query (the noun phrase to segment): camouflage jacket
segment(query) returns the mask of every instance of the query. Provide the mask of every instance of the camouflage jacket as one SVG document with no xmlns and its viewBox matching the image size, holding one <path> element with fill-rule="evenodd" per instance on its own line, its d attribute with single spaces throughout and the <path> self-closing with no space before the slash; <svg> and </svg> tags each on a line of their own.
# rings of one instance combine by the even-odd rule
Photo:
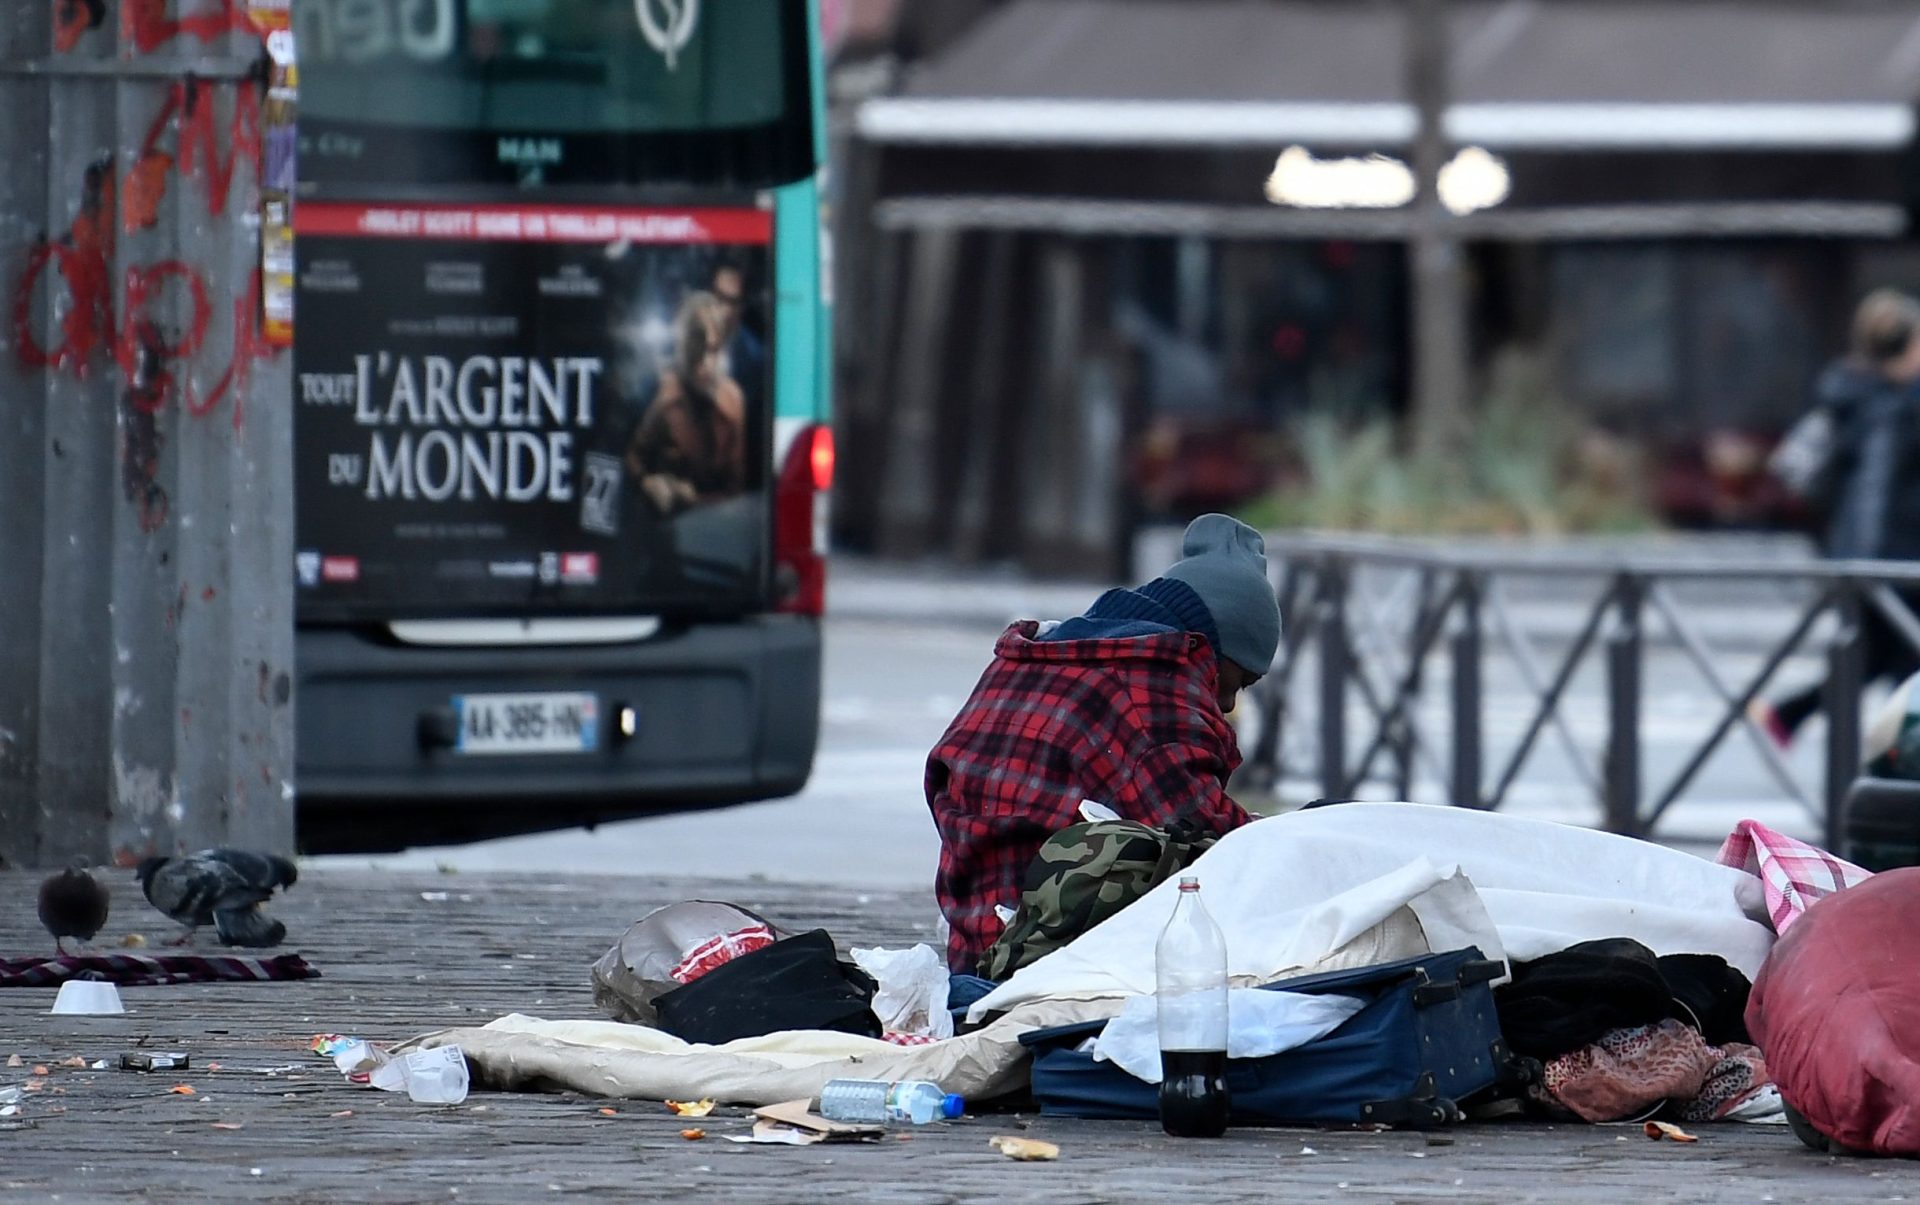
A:
<svg viewBox="0 0 1920 1205">
<path fill-rule="evenodd" d="M 1027 872 L 1017 912 L 980 960 L 978 975 L 997 981 L 1066 944 L 1118 912 L 1193 861 L 1218 839 L 1212 834 L 1197 831 L 1184 821 L 1178 821 L 1167 831 L 1125 820 L 1098 820 L 1071 825 L 1046 839 Z"/>
</svg>

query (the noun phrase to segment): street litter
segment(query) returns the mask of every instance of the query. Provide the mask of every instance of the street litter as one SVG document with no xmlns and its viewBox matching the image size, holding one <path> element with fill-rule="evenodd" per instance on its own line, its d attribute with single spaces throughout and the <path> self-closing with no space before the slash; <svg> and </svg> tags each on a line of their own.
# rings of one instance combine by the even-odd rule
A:
<svg viewBox="0 0 1920 1205">
<path fill-rule="evenodd" d="M 50 1013 L 62 1015 L 112 1015 L 123 1014 L 125 1010 L 117 989 L 113 983 L 74 979 L 70 979 L 62 983 Z"/>
<path fill-rule="evenodd" d="M 13 1104 L 9 1104 L 4 1106 L 0 1106 L 0 1117 L 10 1117 L 18 1115 L 21 1111 L 18 1105 Z"/>
<path fill-rule="evenodd" d="M 188 1069 L 191 1057 L 186 1052 L 174 1053 L 126 1052 L 119 1057 L 120 1069 L 140 1072 L 173 1071 Z"/>
<path fill-rule="evenodd" d="M 680 1135 L 683 1139 L 691 1141 L 703 1139 L 707 1136 L 704 1129 L 698 1128 L 688 1128 L 680 1131 Z"/>
<path fill-rule="evenodd" d="M 83 1057 L 79 1056 L 73 1056 L 59 1061 L 58 1066 L 72 1068 L 78 1068 L 85 1069 L 88 1065 L 87 1060 Z"/>
<path fill-rule="evenodd" d="M 50 1074 L 49 1068 L 43 1064 L 35 1064 L 31 1070 L 31 1074 L 36 1077 L 45 1077 Z"/>
<path fill-rule="evenodd" d="M 169 1094 L 188 1096 L 193 1096 L 197 1094 L 195 1089 L 190 1085 L 182 1083 L 176 1085 L 168 1090 Z"/>
<path fill-rule="evenodd" d="M 906 949 L 854 948 L 851 952 L 854 962 L 879 984 L 871 1005 L 885 1032 L 942 1039 L 953 1036 L 953 1019 L 948 1007 L 949 976 L 944 957 L 924 943 Z"/>
<path fill-rule="evenodd" d="M 24 1061 L 18 1053 L 10 1055 L 5 1065 L 12 1068 L 17 1068 L 23 1066 Z"/>
<path fill-rule="evenodd" d="M 835 1121 L 811 1112 L 811 1099 L 798 1099 L 766 1106 L 753 1110 L 756 1121 L 751 1135 L 726 1135 L 727 1140 L 740 1143 L 807 1145 L 823 1142 L 877 1142 L 885 1133 L 882 1126 Z"/>
<path fill-rule="evenodd" d="M 618 1116 L 618 1110 L 610 1107 L 607 1107 L 598 1109 L 598 1113 L 604 1116 Z"/>
<path fill-rule="evenodd" d="M 751 1133 L 747 1135 L 723 1135 L 728 1141 L 744 1144 L 779 1144 L 801 1146 L 817 1144 L 826 1140 L 826 1134 L 808 1132 L 764 1120 L 756 1122 Z"/>
<path fill-rule="evenodd" d="M 1698 1138 L 1674 1124 L 1660 1121 L 1647 1121 L 1644 1125 L 1644 1132 L 1649 1139 L 1658 1140 L 1665 1138 L 1680 1143 L 1696 1143 Z"/>
<path fill-rule="evenodd" d="M 440 1104 L 459 1104 L 467 1098 L 470 1084 L 470 1074 L 461 1048 L 457 1046 L 443 1046 L 430 1049 L 410 1051 L 401 1059 L 387 1066 L 400 1068 L 400 1085 L 414 1102 Z M 388 1090 L 399 1090 L 381 1081 L 381 1073 L 377 1071 L 374 1078 L 375 1086 Z"/>
<path fill-rule="evenodd" d="M 315 1054 L 321 1057 L 331 1058 L 341 1049 L 351 1043 L 360 1042 L 360 1039 L 338 1034 L 323 1034 L 312 1037 L 309 1047 Z"/>
<path fill-rule="evenodd" d="M 353 1110 L 347 1109 L 328 1114 L 330 1119 L 338 1119 L 347 1118 L 353 1116 Z"/>
<path fill-rule="evenodd" d="M 0 1088 L 0 1104 L 9 1104 L 16 1103 L 20 1098 L 21 1090 L 17 1087 Z"/>
<path fill-rule="evenodd" d="M 697 1118 L 709 1115 L 715 1106 L 715 1101 L 709 1098 L 690 1102 L 668 1100 L 664 1102 L 668 1110 L 680 1116 Z"/>
<path fill-rule="evenodd" d="M 236 1122 L 216 1122 L 212 1124 L 211 1128 L 218 1130 L 229 1131 L 237 1131 L 244 1128 L 244 1123 Z"/>
<path fill-rule="evenodd" d="M 466 1098 L 471 1077 L 460 1047 L 450 1046 L 413 1050 L 399 1058 L 363 1039 L 324 1035 L 313 1040 L 314 1050 L 328 1050 L 337 1069 L 352 1082 L 363 1083 L 386 1092 L 406 1092 L 411 1099 L 419 1103 L 458 1104 Z"/>
<path fill-rule="evenodd" d="M 1006 1157 L 1016 1161 L 1051 1161 L 1059 1159 L 1060 1148 L 1055 1144 L 1041 1140 L 1012 1136 L 994 1136 L 989 1143 L 991 1147 Z"/>
</svg>

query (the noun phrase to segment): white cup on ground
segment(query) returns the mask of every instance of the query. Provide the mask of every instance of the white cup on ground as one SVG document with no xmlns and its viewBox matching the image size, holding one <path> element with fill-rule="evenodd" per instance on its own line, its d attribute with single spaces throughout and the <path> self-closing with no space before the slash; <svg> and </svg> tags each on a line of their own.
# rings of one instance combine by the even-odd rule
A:
<svg viewBox="0 0 1920 1205">
<path fill-rule="evenodd" d="M 84 1015 L 111 1015 L 125 1013 L 116 985 L 109 982 L 82 980 L 68 980 L 63 982 L 50 1013 L 55 1014 Z"/>
</svg>

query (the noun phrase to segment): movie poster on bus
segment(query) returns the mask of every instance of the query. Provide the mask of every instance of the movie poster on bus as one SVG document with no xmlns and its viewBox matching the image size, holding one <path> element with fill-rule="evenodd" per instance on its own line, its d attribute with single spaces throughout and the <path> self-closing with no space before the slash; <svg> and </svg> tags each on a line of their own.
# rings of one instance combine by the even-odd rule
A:
<svg viewBox="0 0 1920 1205">
<path fill-rule="evenodd" d="M 772 215 L 758 208 L 655 209 L 525 204 L 363 204 L 306 201 L 296 208 L 296 587 L 307 617 L 738 608 L 763 591 L 769 532 L 770 351 L 767 333 Z"/>
</svg>

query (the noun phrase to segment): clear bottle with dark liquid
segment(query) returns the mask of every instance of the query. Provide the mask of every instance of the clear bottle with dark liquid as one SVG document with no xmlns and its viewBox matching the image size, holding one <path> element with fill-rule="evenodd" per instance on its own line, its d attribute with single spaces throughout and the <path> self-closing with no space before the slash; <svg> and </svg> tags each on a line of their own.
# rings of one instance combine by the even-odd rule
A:
<svg viewBox="0 0 1920 1205">
<path fill-rule="evenodd" d="M 1159 1100 L 1163 1129 L 1170 1135 L 1184 1137 L 1219 1137 L 1227 1127 L 1231 1103 L 1225 1077 L 1228 1022 L 1227 953 L 1223 935 L 1202 904 L 1197 877 L 1183 876 L 1175 909 L 1156 946 L 1156 1001 L 1162 1071 Z"/>
</svg>

